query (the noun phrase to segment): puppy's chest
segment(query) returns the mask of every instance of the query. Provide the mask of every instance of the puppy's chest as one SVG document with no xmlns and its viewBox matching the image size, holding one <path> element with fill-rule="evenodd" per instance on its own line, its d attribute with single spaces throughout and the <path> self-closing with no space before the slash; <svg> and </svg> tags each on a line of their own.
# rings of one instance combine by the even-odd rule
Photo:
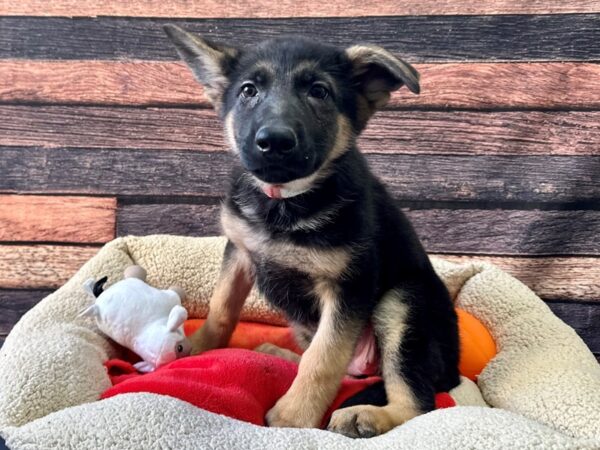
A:
<svg viewBox="0 0 600 450">
<path fill-rule="evenodd" d="M 249 253 L 260 271 L 260 267 L 276 266 L 305 274 L 316 280 L 327 279 L 334 281 L 340 279 L 348 269 L 352 256 L 350 250 L 344 247 L 324 247 L 296 244 L 284 236 L 274 237 L 267 231 L 257 226 L 252 226 L 244 219 L 234 214 L 227 208 L 222 209 L 222 224 L 226 235 L 238 248 Z"/>
</svg>

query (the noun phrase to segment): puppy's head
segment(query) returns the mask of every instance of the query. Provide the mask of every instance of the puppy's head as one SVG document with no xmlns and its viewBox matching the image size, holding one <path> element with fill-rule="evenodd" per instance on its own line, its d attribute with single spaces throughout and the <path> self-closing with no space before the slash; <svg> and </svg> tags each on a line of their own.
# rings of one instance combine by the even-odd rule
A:
<svg viewBox="0 0 600 450">
<path fill-rule="evenodd" d="M 391 92 L 405 85 L 414 93 L 419 93 L 418 73 L 413 67 L 379 47 L 362 45 L 341 49 L 300 37 L 275 38 L 249 48 L 240 49 L 221 45 L 188 33 L 173 25 L 166 25 L 165 30 L 182 58 L 205 88 L 205 94 L 224 120 L 228 139 L 233 151 L 238 154 L 243 165 L 267 195 L 277 198 L 290 197 L 306 191 L 326 172 L 331 163 L 353 145 L 355 137 L 360 133 L 373 113 L 389 101 Z"/>
</svg>

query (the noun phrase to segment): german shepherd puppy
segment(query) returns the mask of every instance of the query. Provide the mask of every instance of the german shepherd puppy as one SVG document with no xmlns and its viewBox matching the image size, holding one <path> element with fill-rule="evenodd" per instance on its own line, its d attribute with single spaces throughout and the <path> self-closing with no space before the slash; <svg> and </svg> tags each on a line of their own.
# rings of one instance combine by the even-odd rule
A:
<svg viewBox="0 0 600 450">
<path fill-rule="evenodd" d="M 227 345 L 245 299 L 254 283 L 268 301 L 284 312 L 305 349 L 294 384 L 265 417 L 270 426 L 317 427 L 336 394 L 364 331 L 371 329 L 381 357 L 380 371 L 385 382 L 385 404 L 356 405 L 335 411 L 327 428 L 354 437 L 376 436 L 418 415 L 434 409 L 434 393 L 448 390 L 459 384 L 457 319 L 449 294 L 435 272 L 407 218 L 394 206 L 394 200 L 370 170 L 355 141 L 374 112 L 388 102 L 391 92 L 404 85 L 415 94 L 420 91 L 417 71 L 379 46 L 359 45 L 341 49 L 300 37 L 275 38 L 245 49 L 220 45 L 168 24 L 164 29 L 180 55 L 204 87 L 207 96 L 223 120 L 230 148 L 240 158 L 222 209 L 222 226 L 228 238 L 221 275 L 210 303 L 210 311 L 205 325 L 192 337 L 193 354 Z"/>
</svg>

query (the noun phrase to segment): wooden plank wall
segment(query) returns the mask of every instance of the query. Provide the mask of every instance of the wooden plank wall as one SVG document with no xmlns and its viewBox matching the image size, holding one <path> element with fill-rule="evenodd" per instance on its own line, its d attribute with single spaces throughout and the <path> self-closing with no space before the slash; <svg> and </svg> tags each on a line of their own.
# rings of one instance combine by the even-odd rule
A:
<svg viewBox="0 0 600 450">
<path fill-rule="evenodd" d="M 422 72 L 422 95 L 398 92 L 385 110 L 376 115 L 360 142 L 374 170 L 382 177 L 415 224 L 429 252 L 459 261 L 473 258 L 489 260 L 518 277 L 539 293 L 556 313 L 575 328 L 598 356 L 600 345 L 600 0 L 571 2 L 531 0 L 472 1 L 382 0 L 378 2 L 295 0 L 244 2 L 229 0 L 193 2 L 145 0 L 94 2 L 24 0 L 0 3 L 0 343 L 22 314 L 67 279 L 108 240 L 126 234 L 173 233 L 200 236 L 218 233 L 217 212 L 230 164 L 219 124 L 194 81 L 162 34 L 161 24 L 172 22 L 215 39 L 246 45 L 280 33 L 307 34 L 340 46 L 363 41 L 383 45 L 413 63 Z"/>
</svg>

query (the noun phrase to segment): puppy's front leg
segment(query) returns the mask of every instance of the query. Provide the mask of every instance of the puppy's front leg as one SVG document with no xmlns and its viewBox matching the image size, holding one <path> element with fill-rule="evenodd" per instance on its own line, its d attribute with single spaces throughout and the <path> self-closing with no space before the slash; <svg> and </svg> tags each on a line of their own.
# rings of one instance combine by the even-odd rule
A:
<svg viewBox="0 0 600 450">
<path fill-rule="evenodd" d="M 191 336 L 192 354 L 197 354 L 212 349 L 223 347 L 227 345 L 235 327 L 237 325 L 242 307 L 254 283 L 251 266 L 251 262 L 248 255 L 228 241 L 225 251 L 221 272 L 209 304 L 209 311 L 207 319 L 203 326 Z"/>
<path fill-rule="evenodd" d="M 269 426 L 286 427 L 318 427 L 324 414 L 336 395 L 343 377 L 352 357 L 358 336 L 362 328 L 361 324 L 342 315 L 338 309 L 340 305 L 337 289 L 329 284 L 316 289 L 320 293 L 321 307 L 321 318 L 316 332 L 308 348 L 302 356 L 296 378 L 288 391 L 267 414 L 266 419 Z"/>
</svg>

